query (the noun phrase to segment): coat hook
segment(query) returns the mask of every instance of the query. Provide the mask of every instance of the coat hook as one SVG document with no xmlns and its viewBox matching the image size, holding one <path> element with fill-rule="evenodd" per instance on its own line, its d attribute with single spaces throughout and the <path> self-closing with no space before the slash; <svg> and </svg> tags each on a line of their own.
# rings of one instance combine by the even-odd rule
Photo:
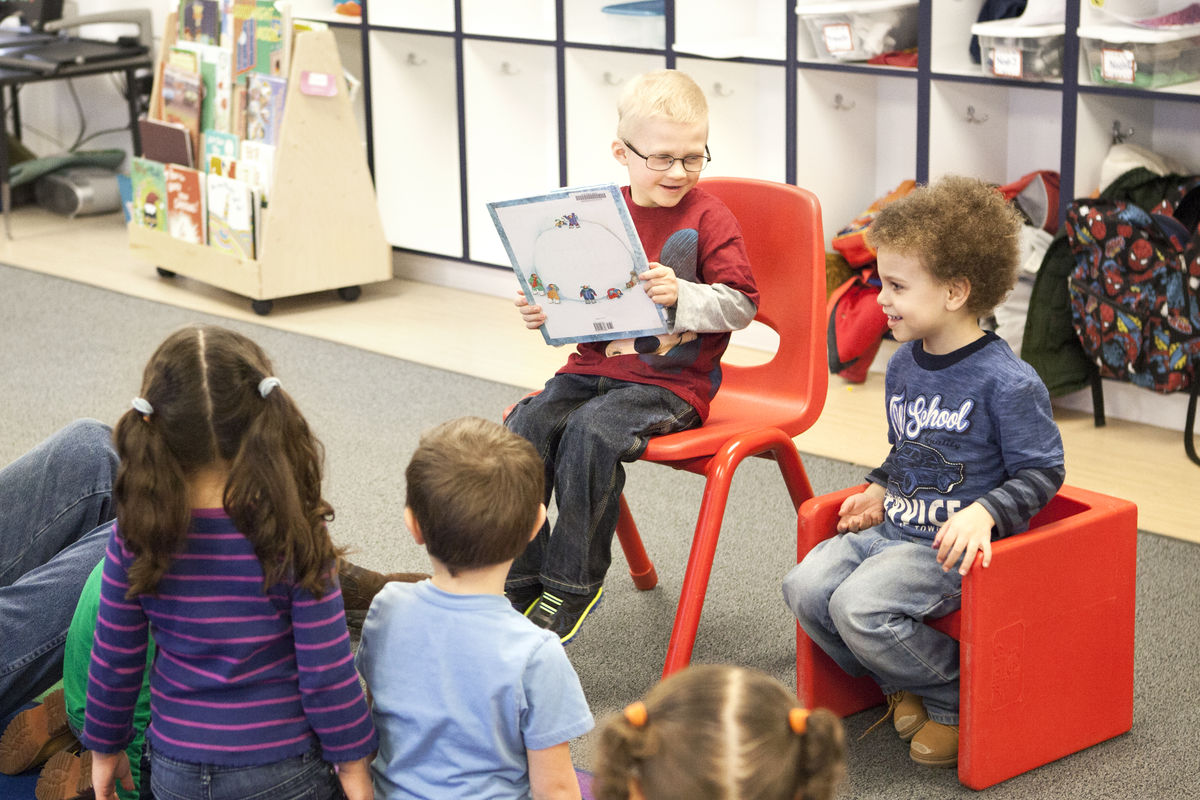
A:
<svg viewBox="0 0 1200 800">
<path fill-rule="evenodd" d="M 987 121 L 990 117 L 989 115 L 985 115 L 980 118 L 975 117 L 975 107 L 972 105 L 968 105 L 966 109 L 967 115 L 965 119 L 968 123 L 981 124 Z"/>
<path fill-rule="evenodd" d="M 616 76 L 610 71 L 605 71 L 602 76 L 604 83 L 610 86 L 618 86 L 625 82 L 622 79 Z"/>
<path fill-rule="evenodd" d="M 500 73 L 504 75 L 514 76 L 520 74 L 520 70 L 513 66 L 511 62 L 505 61 L 500 64 Z"/>
<path fill-rule="evenodd" d="M 406 60 L 406 64 L 413 66 L 421 66 L 426 63 L 426 59 L 420 57 L 414 52 L 408 52 Z"/>
<path fill-rule="evenodd" d="M 852 101 L 848 104 L 845 103 L 842 93 L 837 93 L 834 97 L 833 108 L 836 110 L 848 111 L 856 107 L 856 102 Z"/>
<path fill-rule="evenodd" d="M 1114 118 L 1112 126 L 1112 144 L 1121 144 L 1128 138 L 1134 136 L 1135 130 L 1132 126 L 1122 130 L 1120 121 Z"/>
<path fill-rule="evenodd" d="M 727 97 L 731 96 L 735 93 L 733 89 L 726 90 L 721 82 L 717 82 L 713 84 L 713 92 L 716 97 Z"/>
</svg>

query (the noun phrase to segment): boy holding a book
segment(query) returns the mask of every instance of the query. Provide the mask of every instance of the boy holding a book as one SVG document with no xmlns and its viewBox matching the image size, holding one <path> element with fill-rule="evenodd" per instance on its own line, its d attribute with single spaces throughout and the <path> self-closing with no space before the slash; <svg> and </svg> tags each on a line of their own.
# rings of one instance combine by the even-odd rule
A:
<svg viewBox="0 0 1200 800">
<path fill-rule="evenodd" d="M 624 479 L 623 462 L 637 460 L 650 438 L 702 424 L 721 381 L 720 361 L 732 331 L 746 327 L 756 315 L 758 296 L 738 223 L 723 203 L 697 186 L 699 173 L 709 162 L 707 104 L 702 91 L 690 77 L 675 70 L 660 70 L 635 77 L 624 89 L 618 104 L 619 121 L 611 152 L 629 171 L 629 184 L 621 190 L 650 264 L 638 277 L 649 298 L 666 310 L 668 333 L 657 337 L 582 343 L 540 393 L 523 399 L 506 419 L 507 427 L 531 441 L 544 461 L 546 473 L 545 501 L 555 493 L 559 512 L 552 531 L 548 522 L 510 568 L 505 592 L 514 607 L 568 643 L 602 596 Z M 546 321 L 542 308 L 521 295 L 515 301 L 527 328 L 536 329 Z"/>
</svg>

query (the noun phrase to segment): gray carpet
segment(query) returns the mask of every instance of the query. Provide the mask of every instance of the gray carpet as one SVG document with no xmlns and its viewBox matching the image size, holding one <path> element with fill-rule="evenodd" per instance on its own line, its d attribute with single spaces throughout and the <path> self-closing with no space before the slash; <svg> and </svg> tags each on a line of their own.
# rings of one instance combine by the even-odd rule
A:
<svg viewBox="0 0 1200 800">
<path fill-rule="evenodd" d="M 423 570 L 427 562 L 402 527 L 403 468 L 421 430 L 447 418 L 470 413 L 491 418 L 523 394 L 521 390 L 269 328 L 225 320 L 0 265 L 0 460 L 6 462 L 79 415 L 114 421 L 138 389 L 143 364 L 159 341 L 178 326 L 196 321 L 230 325 L 257 340 L 273 358 L 283 384 L 296 397 L 327 449 L 327 496 L 335 508 L 334 538 L 356 550 L 355 560 L 379 570 Z M 1140 536 L 1135 715 L 1133 732 L 987 790 L 994 798 L 1196 798 L 1200 790 L 1200 547 L 1144 533 Z M 698 477 L 643 463 L 630 466 L 627 497 L 660 575 L 659 589 L 641 594 L 630 585 L 621 556 L 614 563 L 602 606 L 568 650 L 597 718 L 618 710 L 658 679 L 703 482 Z M 794 686 L 794 624 L 781 600 L 778 581 L 794 561 L 794 515 L 775 465 L 757 460 L 743 465 L 734 482 L 694 661 L 751 664 Z M 942 798 L 974 795 L 958 784 L 954 772 L 921 769 L 908 760 L 905 746 L 882 728 L 860 743 L 854 739 L 878 716 L 874 709 L 847 719 L 850 759 L 845 798 Z M 862 468 L 811 456 L 804 459 L 817 493 L 860 481 Z M 586 737 L 573 748 L 578 767 L 590 767 L 590 746 Z"/>
</svg>

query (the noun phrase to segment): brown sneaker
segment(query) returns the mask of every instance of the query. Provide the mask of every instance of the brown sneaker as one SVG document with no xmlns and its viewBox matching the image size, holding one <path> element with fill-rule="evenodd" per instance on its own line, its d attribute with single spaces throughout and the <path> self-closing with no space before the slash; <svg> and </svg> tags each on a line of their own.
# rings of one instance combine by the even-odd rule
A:
<svg viewBox="0 0 1200 800">
<path fill-rule="evenodd" d="M 60 688 L 46 697 L 42 703 L 16 715 L 0 737 L 0 773 L 16 775 L 44 763 L 54 754 L 78 742 L 68 726 L 63 690 Z"/>
<path fill-rule="evenodd" d="M 417 582 L 431 577 L 425 573 L 396 573 L 382 574 L 354 564 L 343 558 L 339 564 L 339 578 L 348 625 L 361 628 L 367 612 L 374 597 L 387 582 Z"/>
<path fill-rule="evenodd" d="M 47 761 L 40 774 L 34 790 L 36 800 L 87 800 L 95 797 L 92 782 L 92 756 L 90 751 L 85 750 L 78 754 L 67 751 L 59 751 Z"/>
<path fill-rule="evenodd" d="M 898 734 L 903 741 L 910 741 L 913 737 L 929 720 L 921 697 L 906 691 L 900 691 L 900 696 L 893 710 L 893 724 Z"/>
<path fill-rule="evenodd" d="M 926 766 L 944 768 L 957 766 L 959 727 L 955 725 L 945 725 L 929 719 L 913 737 L 910 747 L 910 757 L 916 762 Z"/>
</svg>

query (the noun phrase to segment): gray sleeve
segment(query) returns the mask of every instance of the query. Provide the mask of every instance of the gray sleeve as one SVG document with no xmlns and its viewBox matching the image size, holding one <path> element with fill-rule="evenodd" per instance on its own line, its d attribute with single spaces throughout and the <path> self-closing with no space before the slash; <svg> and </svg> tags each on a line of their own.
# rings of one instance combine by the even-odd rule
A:
<svg viewBox="0 0 1200 800">
<path fill-rule="evenodd" d="M 1061 465 L 1050 468 L 1028 468 L 1019 470 L 1015 475 L 977 500 L 988 511 L 995 523 L 995 538 L 1003 538 L 1026 529 L 1031 518 L 1047 504 L 1065 480 L 1065 467 Z"/>
<path fill-rule="evenodd" d="M 757 309 L 749 297 L 736 289 L 723 284 L 705 284 L 678 280 L 678 298 L 674 307 L 667 310 L 670 333 L 689 331 L 700 333 L 732 331 L 744 328 L 754 319 Z"/>
</svg>

